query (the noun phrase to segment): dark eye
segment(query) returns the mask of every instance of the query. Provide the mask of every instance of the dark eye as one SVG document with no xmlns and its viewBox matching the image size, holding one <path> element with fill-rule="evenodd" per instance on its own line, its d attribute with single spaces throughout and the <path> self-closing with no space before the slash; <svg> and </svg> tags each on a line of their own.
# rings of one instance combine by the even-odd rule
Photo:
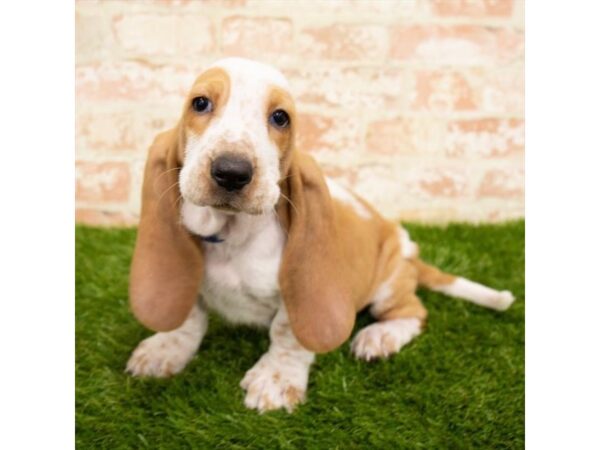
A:
<svg viewBox="0 0 600 450">
<path fill-rule="evenodd" d="M 273 125 L 278 128 L 286 128 L 289 124 L 290 119 L 288 114 L 284 110 L 278 109 L 271 114 L 269 118 L 269 122 Z"/>
<path fill-rule="evenodd" d="M 201 96 L 199 97 L 195 97 L 192 101 L 192 107 L 196 112 L 201 113 L 206 113 L 211 112 L 213 108 L 213 104 L 212 103 L 207 97 Z"/>
</svg>

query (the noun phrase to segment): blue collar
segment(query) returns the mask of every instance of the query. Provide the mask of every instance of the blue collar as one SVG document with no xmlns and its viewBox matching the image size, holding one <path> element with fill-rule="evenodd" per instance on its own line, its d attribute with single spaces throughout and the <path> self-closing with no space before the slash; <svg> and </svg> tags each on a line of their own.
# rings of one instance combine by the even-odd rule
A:
<svg viewBox="0 0 600 450">
<path fill-rule="evenodd" d="M 212 243 L 220 243 L 225 241 L 217 236 L 219 235 L 217 234 L 212 234 L 214 235 L 206 236 L 198 235 L 199 239 L 205 242 Z"/>
</svg>

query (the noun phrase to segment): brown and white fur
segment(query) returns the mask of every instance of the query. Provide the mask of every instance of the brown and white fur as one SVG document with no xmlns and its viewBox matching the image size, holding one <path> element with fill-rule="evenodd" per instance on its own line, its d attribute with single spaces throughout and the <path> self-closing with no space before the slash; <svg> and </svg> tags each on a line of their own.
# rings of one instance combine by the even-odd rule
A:
<svg viewBox="0 0 600 450">
<path fill-rule="evenodd" d="M 231 322 L 270 328 L 270 348 L 241 380 L 246 406 L 262 412 L 280 408 L 290 411 L 305 398 L 310 367 L 317 353 L 335 349 L 349 338 L 357 311 L 367 307 L 378 321 L 357 333 L 352 342 L 352 353 L 365 360 L 391 356 L 421 333 L 427 313 L 415 293 L 418 285 L 500 311 L 509 307 L 514 299 L 508 291 L 500 292 L 465 279 L 446 274 L 418 259 L 418 247 L 403 228 L 382 218 L 367 202 L 323 175 L 313 159 L 295 149 L 295 110 L 286 80 L 278 70 L 250 60 L 231 58 L 219 61 L 198 77 L 187 99 L 178 127 L 158 136 L 149 152 L 144 181 L 141 221 L 131 271 L 130 295 L 134 314 L 145 325 L 159 332 L 138 344 L 127 365 L 127 371 L 136 376 L 166 377 L 181 371 L 197 351 L 207 330 L 207 311 L 212 309 Z M 240 190 L 226 191 L 216 182 L 211 170 L 217 158 L 224 155 L 248 161 L 252 168 L 252 180 Z M 212 101 L 210 111 L 200 113 L 190 106 L 199 95 Z M 282 128 L 272 123 L 269 116 L 278 109 L 286 112 L 290 121 Z M 219 242 L 198 240 L 198 236 L 214 236 Z"/>
</svg>

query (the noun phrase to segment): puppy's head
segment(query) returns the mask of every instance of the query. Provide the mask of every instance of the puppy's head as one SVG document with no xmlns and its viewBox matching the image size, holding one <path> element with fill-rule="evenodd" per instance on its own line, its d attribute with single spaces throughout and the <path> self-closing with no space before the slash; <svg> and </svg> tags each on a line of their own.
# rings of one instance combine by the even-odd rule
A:
<svg viewBox="0 0 600 450">
<path fill-rule="evenodd" d="M 277 70 L 255 62 L 239 59 L 226 59 L 216 63 L 197 79 L 186 101 L 182 117 L 177 127 L 157 136 L 149 152 L 144 175 L 141 215 L 130 275 L 130 296 L 133 312 L 142 323 L 156 331 L 172 330 L 182 324 L 195 302 L 204 270 L 203 246 L 180 225 L 178 205 L 179 195 L 192 204 L 217 208 L 227 211 L 259 214 L 275 208 L 287 238 L 279 270 L 279 285 L 294 334 L 306 349 L 321 352 L 336 348 L 351 335 L 355 314 L 353 292 L 348 281 L 356 278 L 341 250 L 339 215 L 335 210 L 324 176 L 315 161 L 308 155 L 294 150 L 294 105 L 283 76 Z M 179 192 L 172 188 L 179 183 Z"/>
<path fill-rule="evenodd" d="M 295 107 L 284 76 L 274 68 L 257 62 L 238 58 L 229 58 L 217 62 L 198 77 L 187 98 L 180 125 L 183 167 L 180 173 L 180 188 L 183 199 L 199 206 L 210 206 L 226 211 L 260 214 L 274 207 L 280 195 L 279 181 L 286 169 L 293 145 L 295 121 Z"/>
</svg>

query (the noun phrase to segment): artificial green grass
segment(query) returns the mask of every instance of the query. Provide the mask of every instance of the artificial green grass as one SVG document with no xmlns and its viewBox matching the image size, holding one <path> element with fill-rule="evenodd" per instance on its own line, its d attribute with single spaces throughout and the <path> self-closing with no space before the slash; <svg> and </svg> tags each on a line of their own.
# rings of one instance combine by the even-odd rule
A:
<svg viewBox="0 0 600 450">
<path fill-rule="evenodd" d="M 423 259 L 448 271 L 515 293 L 517 300 L 508 312 L 500 313 L 427 291 L 419 293 L 430 313 L 426 332 L 388 360 L 368 363 L 353 359 L 347 343 L 335 352 L 319 356 L 311 371 L 307 402 L 290 415 L 282 410 L 261 415 L 243 406 L 243 392 L 239 385 L 241 378 L 268 347 L 267 332 L 244 327 L 231 327 L 214 315 L 198 355 L 182 373 L 168 380 L 134 379 L 123 372 L 127 359 L 139 341 L 150 334 L 128 312 L 127 276 L 136 230 L 76 228 L 76 441 L 79 448 L 225 448 L 230 449 L 265 448 L 411 448 L 520 448 L 524 446 L 524 223 L 520 221 L 501 225 L 407 226 L 413 239 L 420 244 Z M 364 312 L 359 317 L 355 330 L 372 321 Z"/>
</svg>

